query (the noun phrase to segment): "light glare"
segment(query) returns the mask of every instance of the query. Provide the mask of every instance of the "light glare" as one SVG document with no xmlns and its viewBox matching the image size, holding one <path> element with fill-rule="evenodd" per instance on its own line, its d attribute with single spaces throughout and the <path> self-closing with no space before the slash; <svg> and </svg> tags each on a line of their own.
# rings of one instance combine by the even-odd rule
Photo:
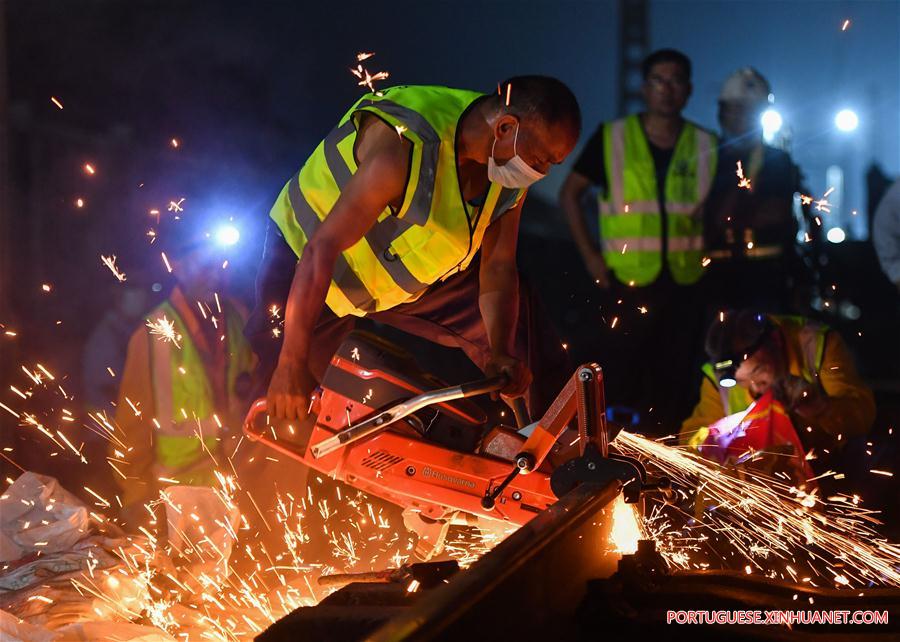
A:
<svg viewBox="0 0 900 642">
<path fill-rule="evenodd" d="M 835 119 L 835 125 L 839 130 L 847 132 L 853 131 L 858 127 L 859 121 L 857 114 L 852 109 L 843 109 L 836 114 Z"/>
</svg>

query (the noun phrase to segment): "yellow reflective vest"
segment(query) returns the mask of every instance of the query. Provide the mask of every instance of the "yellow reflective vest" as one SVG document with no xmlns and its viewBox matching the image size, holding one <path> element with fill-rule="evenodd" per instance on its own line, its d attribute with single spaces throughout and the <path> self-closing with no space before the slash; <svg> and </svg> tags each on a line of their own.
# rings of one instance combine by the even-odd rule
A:
<svg viewBox="0 0 900 642">
<path fill-rule="evenodd" d="M 222 312 L 212 310 L 224 348 L 221 362 L 206 364 L 197 342 L 205 339 L 196 324 L 213 322 L 182 314 L 192 306 L 176 287 L 169 299 L 147 316 L 152 322 L 164 318 L 173 324 L 177 344 L 147 332 L 147 327 L 137 330 L 130 341 L 117 404 L 116 423 L 123 433 L 121 439 L 130 449 L 124 457 L 128 464 L 123 470 L 129 479 L 120 481 L 126 503 L 147 499 L 162 478 L 193 485 L 216 485 L 214 457 L 218 456 L 225 428 L 237 435 L 245 401 L 238 392 L 239 383 L 248 384 L 254 357 L 242 333 L 244 322 L 242 314 L 227 299 L 221 298 Z M 111 450 L 119 450 L 118 440 L 113 440 Z"/>
<path fill-rule="evenodd" d="M 629 285 L 642 286 L 652 283 L 662 271 L 662 217 L 660 212 L 655 164 L 638 114 L 604 124 L 604 157 L 608 187 L 599 199 L 601 242 L 605 261 L 618 280 Z M 702 275 L 703 228 L 700 207 L 709 191 L 716 166 L 717 144 L 715 136 L 686 120 L 675 146 L 666 178 L 664 199 L 667 217 L 667 264 L 675 282 L 684 285 L 695 283 Z"/>
<path fill-rule="evenodd" d="M 402 86 L 363 96 L 344 116 L 335 128 L 317 147 L 298 173 L 287 182 L 269 214 L 298 258 L 320 224 L 326 219 L 348 181 L 358 169 L 353 150 L 363 114 L 371 114 L 387 123 L 412 144 L 408 182 L 400 209 L 386 208 L 363 238 L 338 256 L 326 300 L 327 305 L 337 316 L 363 315 L 415 300 L 432 284 L 467 268 L 480 248 L 487 225 L 517 205 L 525 190 L 507 189 L 491 183 L 483 206 L 475 208 L 464 202 L 457 172 L 456 147 L 457 126 L 465 112 L 482 94 L 476 92 L 433 86 Z"/>
</svg>

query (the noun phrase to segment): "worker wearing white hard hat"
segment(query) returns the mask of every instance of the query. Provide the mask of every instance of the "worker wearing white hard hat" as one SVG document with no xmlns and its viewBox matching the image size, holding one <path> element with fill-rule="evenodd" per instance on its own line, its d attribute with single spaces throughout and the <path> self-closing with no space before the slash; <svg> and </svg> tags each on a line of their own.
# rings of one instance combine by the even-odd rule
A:
<svg viewBox="0 0 900 642">
<path fill-rule="evenodd" d="M 758 70 L 745 66 L 725 78 L 718 100 L 722 145 L 719 151 L 717 172 L 704 209 L 704 242 L 709 263 L 706 278 L 708 313 L 711 317 L 719 309 L 750 307 L 773 313 L 806 312 L 802 297 L 793 296 L 809 278 L 796 246 L 798 226 L 793 214 L 793 200 L 795 192 L 802 192 L 800 172 L 786 152 L 769 145 L 764 141 L 761 117 L 770 106 L 771 84 Z"/>
<path fill-rule="evenodd" d="M 723 84 L 719 97 L 719 120 L 722 130 L 723 139 L 739 146 L 750 147 L 756 142 L 760 128 L 760 120 L 769 103 L 771 89 L 767 80 L 756 70 L 751 67 L 745 67 L 731 74 Z"/>
</svg>

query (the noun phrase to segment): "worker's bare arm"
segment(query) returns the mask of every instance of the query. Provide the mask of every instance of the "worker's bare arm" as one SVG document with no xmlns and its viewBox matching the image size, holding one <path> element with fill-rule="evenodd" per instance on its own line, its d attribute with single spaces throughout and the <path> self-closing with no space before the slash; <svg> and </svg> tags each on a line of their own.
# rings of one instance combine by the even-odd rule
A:
<svg viewBox="0 0 900 642">
<path fill-rule="evenodd" d="M 268 394 L 270 410 L 277 417 L 295 418 L 305 415 L 309 392 L 315 384 L 307 365 L 311 336 L 324 304 L 338 254 L 350 247 L 365 235 L 388 205 L 402 200 L 408 177 L 410 142 L 399 137 L 394 129 L 377 119 L 372 118 L 364 124 L 358 139 L 357 154 L 359 169 L 348 182 L 328 216 L 309 240 L 297 265 L 286 307 L 284 342 Z"/>
<path fill-rule="evenodd" d="M 523 197 L 516 206 L 488 228 L 483 242 L 479 276 L 479 306 L 490 344 L 492 356 L 487 369 L 489 375 L 504 371 L 511 377 L 511 383 L 503 392 L 513 396 L 523 395 L 532 377 L 525 366 L 512 357 L 519 306 L 518 289 L 518 274 L 516 262 L 516 249 Z"/>
<path fill-rule="evenodd" d="M 587 269 L 595 281 L 602 287 L 608 287 L 608 278 L 606 266 L 601 251 L 587 226 L 581 200 L 584 194 L 591 187 L 591 181 L 576 170 L 569 173 L 560 190 L 559 197 L 560 204 L 564 212 L 574 240 Z"/>
</svg>

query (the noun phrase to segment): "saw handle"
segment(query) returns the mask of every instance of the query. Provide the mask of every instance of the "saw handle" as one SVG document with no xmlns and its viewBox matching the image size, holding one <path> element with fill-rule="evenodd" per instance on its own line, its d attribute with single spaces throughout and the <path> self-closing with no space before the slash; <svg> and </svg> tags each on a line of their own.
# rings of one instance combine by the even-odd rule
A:
<svg viewBox="0 0 900 642">
<path fill-rule="evenodd" d="M 252 403 L 244 420 L 243 425 L 243 431 L 246 436 L 253 441 L 257 440 L 259 434 L 253 430 L 253 426 L 258 416 L 267 411 L 267 400 L 264 396 Z"/>
<path fill-rule="evenodd" d="M 454 399 L 471 397 L 498 391 L 505 387 L 509 382 L 508 374 L 502 373 L 495 376 L 485 378 L 464 383 L 456 387 L 433 390 L 423 395 L 432 395 L 446 391 L 455 390 L 459 394 L 451 395 Z M 243 425 L 243 432 L 252 440 L 257 440 L 259 435 L 252 427 L 259 415 L 267 411 L 267 400 L 264 396 L 252 403 L 245 418 Z M 518 420 L 519 414 L 514 408 Z M 521 402 L 520 398 L 512 401 Z"/>
</svg>

